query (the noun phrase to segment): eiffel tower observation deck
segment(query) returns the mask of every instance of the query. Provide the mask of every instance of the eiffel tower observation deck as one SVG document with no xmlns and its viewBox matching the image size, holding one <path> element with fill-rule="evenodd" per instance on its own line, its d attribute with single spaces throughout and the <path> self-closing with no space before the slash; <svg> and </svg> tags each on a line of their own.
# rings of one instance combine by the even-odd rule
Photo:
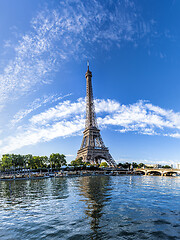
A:
<svg viewBox="0 0 180 240">
<path fill-rule="evenodd" d="M 92 73 L 89 69 L 89 65 L 88 63 L 88 68 L 86 74 L 85 73 L 86 81 L 86 114 L 85 129 L 83 133 L 83 138 L 81 146 L 77 153 L 77 155 L 76 159 L 82 158 L 81 159 L 85 162 L 89 162 L 92 164 L 100 164 L 102 160 L 105 160 L 108 164 L 110 166 L 116 167 L 117 165 L 116 163 L 109 152 L 109 148 L 105 147 L 104 143 L 100 134 L 100 130 L 98 128 L 95 112 L 94 102 L 93 97 L 92 82 L 91 77 L 92 79 Z"/>
</svg>

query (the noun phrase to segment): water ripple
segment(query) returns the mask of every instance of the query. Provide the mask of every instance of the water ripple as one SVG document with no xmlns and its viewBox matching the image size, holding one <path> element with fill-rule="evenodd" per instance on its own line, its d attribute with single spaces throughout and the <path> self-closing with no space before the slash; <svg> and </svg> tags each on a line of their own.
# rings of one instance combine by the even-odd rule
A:
<svg viewBox="0 0 180 240">
<path fill-rule="evenodd" d="M 133 176 L 94 176 L 92 177 L 62 178 L 56 179 L 47 179 L 24 181 L 0 182 L 0 239 L 4 240 L 15 239 L 31 240 L 38 239 L 48 240 L 60 239 L 79 240 L 84 239 L 88 240 L 115 239 L 180 239 L 180 178 Z"/>
</svg>

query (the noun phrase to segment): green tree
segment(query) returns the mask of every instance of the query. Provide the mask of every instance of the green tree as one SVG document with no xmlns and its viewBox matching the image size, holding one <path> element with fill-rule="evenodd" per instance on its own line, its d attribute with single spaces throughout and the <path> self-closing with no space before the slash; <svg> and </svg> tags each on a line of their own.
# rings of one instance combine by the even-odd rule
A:
<svg viewBox="0 0 180 240">
<path fill-rule="evenodd" d="M 107 162 L 101 162 L 100 167 L 108 167 L 108 166 Z"/>
<path fill-rule="evenodd" d="M 52 153 L 50 156 L 49 160 L 50 162 L 51 167 L 56 167 L 54 168 L 61 167 L 62 165 L 66 165 L 67 164 L 66 160 L 66 156 L 63 154 L 55 153 L 57 154 Z"/>
<path fill-rule="evenodd" d="M 131 163 L 125 162 L 127 163 L 125 163 L 121 166 L 126 169 L 130 169 Z"/>
<path fill-rule="evenodd" d="M 4 154 L 3 156 L 2 154 L 1 164 L 1 168 L 3 171 L 7 169 L 9 169 L 13 166 L 12 163 L 12 158 L 10 154 Z"/>
<path fill-rule="evenodd" d="M 15 168 L 19 167 L 17 168 L 22 168 L 24 165 L 24 157 L 22 155 L 18 154 L 19 155 L 15 154 L 11 154 L 10 157 L 11 155 L 12 163 L 13 167 Z"/>
<path fill-rule="evenodd" d="M 123 167 L 123 164 L 122 163 L 118 163 L 118 167 Z"/>
<path fill-rule="evenodd" d="M 71 162 L 71 166 L 75 166 L 86 165 L 86 163 L 81 160 L 83 159 L 80 158 L 72 161 Z"/>
<path fill-rule="evenodd" d="M 44 166 L 44 162 L 43 164 L 44 158 L 44 157 L 37 156 L 33 156 L 33 160 L 32 158 L 33 164 L 33 168 L 38 169 L 39 168 L 43 168 Z"/>
<path fill-rule="evenodd" d="M 28 168 L 33 169 L 37 168 L 36 167 L 35 164 L 35 160 L 33 156 L 29 154 L 27 157 L 28 164 Z"/>
<path fill-rule="evenodd" d="M 138 168 L 141 168 L 145 166 L 145 164 L 141 163 L 139 163 L 138 166 Z"/>
<path fill-rule="evenodd" d="M 0 162 L 0 170 L 4 171 L 6 169 L 15 168 L 13 169 L 19 168 L 23 168 L 27 167 L 31 169 L 44 168 L 48 167 L 50 164 L 50 160 L 52 163 L 54 168 L 55 167 L 59 167 L 66 164 L 66 158 L 64 154 L 60 154 L 58 153 L 56 154 L 51 154 L 50 159 L 46 156 L 33 156 L 30 154 L 25 155 L 15 154 L 4 154 Z"/>
<path fill-rule="evenodd" d="M 86 167 L 87 166 L 91 166 L 91 164 L 88 160 L 87 162 L 85 162 Z"/>
<path fill-rule="evenodd" d="M 164 166 L 161 167 L 163 168 L 170 168 L 172 167 L 168 165 L 164 165 Z"/>
<path fill-rule="evenodd" d="M 23 156 L 24 158 L 24 165 L 25 167 L 32 168 L 31 164 L 32 162 L 33 156 L 31 154 L 28 154 Z"/>
<path fill-rule="evenodd" d="M 138 164 L 134 162 L 132 164 L 133 168 L 137 168 L 138 166 Z"/>
<path fill-rule="evenodd" d="M 48 166 L 49 162 L 49 158 L 46 156 L 41 156 L 40 159 L 41 157 L 41 161 L 42 165 L 44 168 Z"/>
<path fill-rule="evenodd" d="M 31 161 L 31 165 L 32 169 L 37 169 L 39 166 L 40 165 L 39 160 L 39 156 L 33 156 Z"/>
<path fill-rule="evenodd" d="M 47 167 L 49 160 L 47 156 L 33 156 L 29 154 L 30 155 L 26 155 L 25 157 L 28 167 L 32 169 L 44 168 Z"/>
</svg>

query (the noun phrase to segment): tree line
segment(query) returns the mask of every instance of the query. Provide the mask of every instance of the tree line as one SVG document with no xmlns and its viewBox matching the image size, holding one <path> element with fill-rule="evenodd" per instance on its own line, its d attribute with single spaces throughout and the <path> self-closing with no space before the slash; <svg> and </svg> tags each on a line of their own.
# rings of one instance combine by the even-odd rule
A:
<svg viewBox="0 0 180 240">
<path fill-rule="evenodd" d="M 130 163 L 126 162 L 127 163 L 118 163 L 118 167 L 123 167 L 121 168 L 127 169 L 134 168 L 132 169 L 139 168 L 144 168 L 142 167 L 149 168 L 153 168 L 153 166 L 149 167 L 151 166 L 147 166 L 143 163 L 139 163 L 139 164 L 135 162 Z M 164 166 L 161 167 L 163 168 L 170 168 L 172 167 L 168 165 L 164 165 Z"/>
<path fill-rule="evenodd" d="M 66 160 L 66 156 L 63 154 L 56 153 L 52 153 L 49 157 L 45 156 L 34 156 L 30 154 L 25 155 L 15 154 L 6 154 L 2 155 L 2 157 L 0 161 L 0 170 L 3 171 L 12 169 L 13 170 L 26 168 L 31 169 L 53 168 L 59 168 L 63 165 L 65 165 L 67 164 Z"/>
<path fill-rule="evenodd" d="M 2 155 L 2 157 L 0 161 L 0 171 L 10 170 L 25 169 L 45 169 L 49 168 L 54 169 L 58 169 L 62 167 L 63 165 L 67 165 L 66 158 L 65 154 L 53 153 L 48 157 L 46 156 L 34 156 L 30 154 L 25 155 L 15 154 L 6 154 Z M 136 162 L 131 163 L 125 162 L 127 163 L 118 163 L 118 165 L 116 166 L 126 169 L 132 169 L 145 167 L 147 166 L 143 163 L 134 163 Z M 83 162 L 82 159 L 77 159 L 72 161 L 70 162 L 72 163 L 68 164 L 68 165 L 76 167 L 82 167 L 86 168 L 88 166 L 94 166 L 89 163 L 91 162 Z M 108 167 L 108 164 L 105 162 L 103 162 L 99 165 L 95 167 Z M 163 168 L 171 168 L 170 166 L 166 165 L 161 167 Z"/>
</svg>

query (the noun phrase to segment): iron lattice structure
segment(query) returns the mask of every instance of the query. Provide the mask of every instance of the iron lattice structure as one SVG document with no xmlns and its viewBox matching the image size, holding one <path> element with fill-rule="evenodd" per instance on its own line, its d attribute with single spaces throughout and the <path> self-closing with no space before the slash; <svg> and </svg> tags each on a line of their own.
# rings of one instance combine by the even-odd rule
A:
<svg viewBox="0 0 180 240">
<path fill-rule="evenodd" d="M 85 129 L 83 133 L 83 138 L 81 146 L 77 154 L 77 155 L 76 159 L 81 158 L 82 158 L 82 160 L 86 162 L 90 162 L 92 164 L 100 164 L 103 159 L 111 166 L 117 167 L 116 163 L 110 154 L 108 149 L 109 148 L 105 147 L 104 143 L 100 134 L 100 130 L 98 128 L 95 111 L 93 96 L 92 83 L 92 73 L 89 69 L 88 65 L 88 69 L 85 75 L 86 79 L 86 114 Z"/>
</svg>

